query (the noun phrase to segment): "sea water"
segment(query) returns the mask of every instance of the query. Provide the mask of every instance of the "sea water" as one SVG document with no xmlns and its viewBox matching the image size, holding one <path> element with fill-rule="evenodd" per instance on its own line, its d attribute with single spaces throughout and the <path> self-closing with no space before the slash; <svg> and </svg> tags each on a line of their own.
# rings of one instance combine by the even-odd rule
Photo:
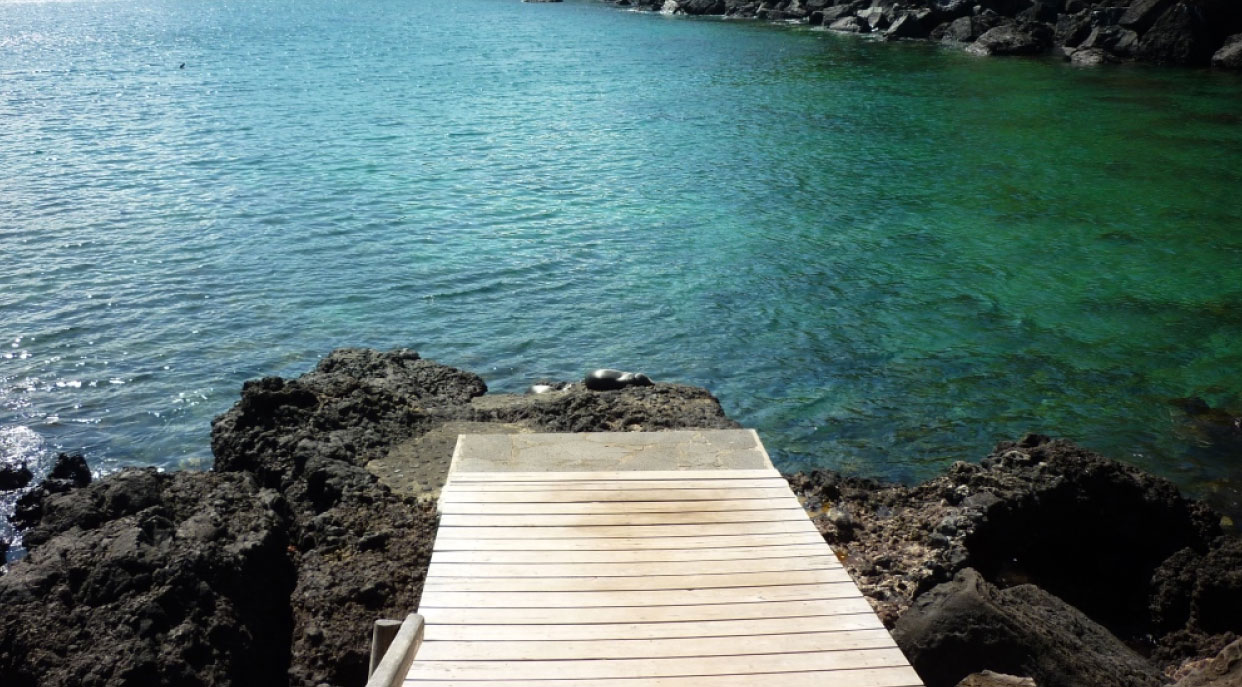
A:
<svg viewBox="0 0 1242 687">
<path fill-rule="evenodd" d="M 0 0 L 0 459 L 44 469 L 56 451 L 82 451 L 100 473 L 128 464 L 199 470 L 210 466 L 209 421 L 236 401 L 243 379 L 303 373 L 335 346 L 412 347 L 428 357 L 480 373 L 494 391 L 519 391 L 537 378 L 574 379 L 595 366 L 617 367 L 712 389 L 732 417 L 758 430 L 781 468 L 827 467 L 905 481 L 926 478 L 954 460 L 977 460 L 996 442 L 1031 430 L 1060 435 L 1170 477 L 1192 492 L 1230 501 L 1242 476 L 1236 452 L 1195 431 L 1169 400 L 1196 395 L 1215 405 L 1242 410 L 1242 77 L 1229 73 L 1136 66 L 1081 69 L 1054 59 L 981 59 L 935 44 L 882 42 L 799 27 L 642 14 L 588 1 L 527 5 L 514 0 Z"/>
</svg>

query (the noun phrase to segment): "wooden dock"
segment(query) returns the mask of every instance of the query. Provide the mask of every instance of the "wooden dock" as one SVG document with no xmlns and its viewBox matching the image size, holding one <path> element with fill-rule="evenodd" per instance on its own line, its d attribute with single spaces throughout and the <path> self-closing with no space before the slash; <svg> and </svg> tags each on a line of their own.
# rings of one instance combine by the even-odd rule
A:
<svg viewBox="0 0 1242 687">
<path fill-rule="evenodd" d="M 915 687 L 923 684 L 770 462 L 753 431 L 634 434 L 462 436 L 440 502 L 441 522 L 419 609 L 426 629 L 403 684 L 407 687 L 455 686 L 724 687 L 771 685 L 774 679 L 838 687 Z"/>
</svg>

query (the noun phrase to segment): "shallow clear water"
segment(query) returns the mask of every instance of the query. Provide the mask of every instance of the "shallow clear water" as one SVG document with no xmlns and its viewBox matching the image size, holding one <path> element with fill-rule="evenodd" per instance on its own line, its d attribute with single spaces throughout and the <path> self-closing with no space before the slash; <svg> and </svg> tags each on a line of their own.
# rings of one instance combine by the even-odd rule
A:
<svg viewBox="0 0 1242 687">
<path fill-rule="evenodd" d="M 297 375 L 336 346 L 410 347 L 440 361 L 482 373 L 493 390 L 518 391 L 537 378 L 572 378 L 601 365 L 712 388 L 733 418 L 758 428 L 782 468 L 818 465 L 909 480 L 926 477 L 953 460 L 981 458 L 995 441 L 1035 430 L 1067 436 L 1227 501 L 1242 476 L 1236 454 L 1202 444 L 1167 401 L 1194 393 L 1224 406 L 1242 406 L 1242 167 L 1242 78 L 1229 74 L 1136 67 L 1082 70 L 1051 60 L 982 60 L 934 45 L 881 43 L 800 28 L 643 15 L 585 1 L 543 6 L 508 0 L 198 0 L 6 1 L 0 7 L 0 453 L 11 462 L 80 449 L 103 472 L 128 463 L 192 469 L 210 465 L 209 421 L 236 401 L 242 380 L 268 374 Z"/>
</svg>

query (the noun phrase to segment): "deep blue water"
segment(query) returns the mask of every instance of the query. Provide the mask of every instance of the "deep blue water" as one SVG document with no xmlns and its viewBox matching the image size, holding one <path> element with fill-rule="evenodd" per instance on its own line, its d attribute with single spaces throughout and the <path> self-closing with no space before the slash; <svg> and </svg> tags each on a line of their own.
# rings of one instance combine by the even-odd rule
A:
<svg viewBox="0 0 1242 687">
<path fill-rule="evenodd" d="M 613 366 L 712 388 L 732 416 L 759 431 L 782 468 L 818 465 L 907 480 L 927 477 L 954 459 L 978 460 L 996 441 L 1034 430 L 1063 435 L 1171 477 L 1195 493 L 1236 502 L 1242 468 L 1235 449 L 1214 446 L 1190 430 L 1168 399 L 1192 395 L 1235 409 L 1242 405 L 1242 156 L 1242 78 L 1229 74 L 1132 66 L 1083 71 L 1053 60 L 983 60 L 935 45 L 882 43 L 801 28 L 641 15 L 586 1 L 541 6 L 509 0 L 79 0 L 6 2 L 0 11 L 0 460 L 44 465 L 57 450 L 82 450 L 100 472 L 129 464 L 198 469 L 210 465 L 209 421 L 236 401 L 242 380 L 270 374 L 298 375 L 335 346 L 411 347 L 431 358 L 481 373 L 494 390 L 519 391 L 536 378 L 575 379 L 594 366 Z"/>
</svg>

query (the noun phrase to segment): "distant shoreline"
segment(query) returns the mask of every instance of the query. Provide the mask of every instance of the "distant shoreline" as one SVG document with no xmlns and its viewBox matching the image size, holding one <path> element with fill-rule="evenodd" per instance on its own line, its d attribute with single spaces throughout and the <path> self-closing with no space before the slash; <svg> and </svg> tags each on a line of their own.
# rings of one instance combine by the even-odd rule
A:
<svg viewBox="0 0 1242 687">
<path fill-rule="evenodd" d="M 839 3 L 829 0 L 601 0 L 611 4 L 667 14 L 701 15 L 801 23 L 843 33 L 873 34 L 888 40 L 927 40 L 961 45 L 970 53 L 982 56 L 1061 55 L 1074 64 L 1085 66 L 1132 61 L 1184 66 L 1242 70 L 1242 7 L 1227 0 L 1120 0 L 1116 2 L 1083 0 L 912 0 L 904 3 L 887 0 L 854 0 Z"/>
</svg>

